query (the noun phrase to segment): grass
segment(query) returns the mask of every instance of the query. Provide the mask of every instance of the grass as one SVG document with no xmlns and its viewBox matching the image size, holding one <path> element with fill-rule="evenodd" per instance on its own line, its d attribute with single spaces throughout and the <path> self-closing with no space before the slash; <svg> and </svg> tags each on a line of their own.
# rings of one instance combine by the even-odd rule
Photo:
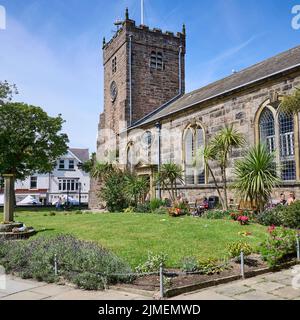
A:
<svg viewBox="0 0 300 320">
<path fill-rule="evenodd" d="M 223 258 L 226 253 L 226 244 L 241 240 L 246 241 L 255 246 L 267 237 L 266 228 L 256 224 L 251 224 L 247 226 L 241 226 L 236 222 L 229 220 L 209 220 L 190 217 L 174 218 L 162 215 L 144 214 L 77 214 L 73 212 L 68 214 L 58 213 L 54 216 L 50 216 L 48 211 L 26 212 L 17 212 L 15 220 L 24 222 L 28 226 L 33 226 L 38 232 L 37 236 L 49 236 L 63 233 L 73 235 L 80 239 L 94 241 L 111 250 L 127 261 L 134 267 L 146 260 L 149 251 L 156 253 L 164 252 L 168 254 L 168 267 L 178 267 L 182 258 L 188 256 L 195 256 L 201 258 Z M 251 236 L 245 238 L 238 234 L 243 231 L 252 232 Z"/>
</svg>

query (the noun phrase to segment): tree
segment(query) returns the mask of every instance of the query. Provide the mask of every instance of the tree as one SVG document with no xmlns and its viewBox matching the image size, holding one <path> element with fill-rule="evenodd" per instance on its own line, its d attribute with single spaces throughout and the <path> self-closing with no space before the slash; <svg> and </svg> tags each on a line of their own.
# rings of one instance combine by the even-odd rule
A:
<svg viewBox="0 0 300 320">
<path fill-rule="evenodd" d="M 13 174 L 16 179 L 22 180 L 36 172 L 43 173 L 48 173 L 52 171 L 56 164 L 57 158 L 66 153 L 68 148 L 67 144 L 69 140 L 66 134 L 61 133 L 62 126 L 64 122 L 60 115 L 57 117 L 51 117 L 39 107 L 32 106 L 22 103 L 5 103 L 0 108 L 0 174 Z"/>
<path fill-rule="evenodd" d="M 298 88 L 297 87 L 293 94 L 289 96 L 285 96 L 281 104 L 281 107 L 283 111 L 288 112 L 296 113 L 300 112 L 300 89 Z"/>
<path fill-rule="evenodd" d="M 263 211 L 265 205 L 269 199 L 273 189 L 280 183 L 280 179 L 277 175 L 274 165 L 275 161 L 275 155 L 269 152 L 264 144 L 258 144 L 258 145 L 250 149 L 247 155 L 242 160 L 238 160 L 235 165 L 235 170 L 236 180 L 233 186 L 245 201 L 251 200 L 252 204 L 254 200 L 257 206 L 258 205 L 259 210 Z"/>
<path fill-rule="evenodd" d="M 145 177 L 139 176 L 130 172 L 126 172 L 128 173 L 125 173 L 125 191 L 128 197 L 130 203 L 135 207 L 140 203 L 144 203 L 145 196 L 149 190 L 149 182 Z"/>
<path fill-rule="evenodd" d="M 0 106 L 1 106 L 5 103 L 11 101 L 13 94 L 18 94 L 18 91 L 16 85 L 11 85 L 6 81 L 0 81 Z"/>
<path fill-rule="evenodd" d="M 227 176 L 226 172 L 228 164 L 229 155 L 233 148 L 238 148 L 242 147 L 245 143 L 244 136 L 240 133 L 232 126 L 225 126 L 215 137 L 212 141 L 210 145 L 211 150 L 210 151 L 213 160 L 217 161 L 218 164 L 221 170 L 222 181 L 223 185 L 224 195 L 223 204 L 225 210 L 228 210 L 227 181 Z"/>
<path fill-rule="evenodd" d="M 184 182 L 183 177 L 183 172 L 182 167 L 174 163 L 166 163 L 168 164 L 163 164 L 160 171 L 157 175 L 157 182 L 158 184 L 159 182 L 163 189 L 168 190 L 170 195 L 170 197 L 173 202 L 176 200 L 177 192 L 177 182 L 183 183 Z"/>
</svg>

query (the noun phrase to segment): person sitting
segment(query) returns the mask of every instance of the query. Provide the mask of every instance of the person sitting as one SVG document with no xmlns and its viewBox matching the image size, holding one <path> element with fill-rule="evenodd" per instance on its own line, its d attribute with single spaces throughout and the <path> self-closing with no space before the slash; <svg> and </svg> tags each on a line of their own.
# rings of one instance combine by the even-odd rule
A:
<svg viewBox="0 0 300 320">
<path fill-rule="evenodd" d="M 278 204 L 281 205 L 286 205 L 287 203 L 287 199 L 286 201 L 285 195 L 286 194 L 282 193 L 280 195 L 280 200 Z"/>
<path fill-rule="evenodd" d="M 287 202 L 288 206 L 289 206 L 296 202 L 295 192 L 294 194 L 294 192 L 290 192 Z"/>
</svg>

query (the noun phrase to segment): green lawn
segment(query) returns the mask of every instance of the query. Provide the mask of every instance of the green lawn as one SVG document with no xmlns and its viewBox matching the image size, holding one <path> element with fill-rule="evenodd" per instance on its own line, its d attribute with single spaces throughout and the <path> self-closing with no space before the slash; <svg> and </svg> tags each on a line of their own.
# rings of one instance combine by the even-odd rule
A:
<svg viewBox="0 0 300 320">
<path fill-rule="evenodd" d="M 127 260 L 133 267 L 146 260 L 148 251 L 155 253 L 164 252 L 169 256 L 168 267 L 177 267 L 181 259 L 186 256 L 193 256 L 205 258 L 210 257 L 222 258 L 226 252 L 226 244 L 240 240 L 248 241 L 256 246 L 267 237 L 266 227 L 254 224 L 247 226 L 241 226 L 236 222 L 225 220 L 209 220 L 190 217 L 172 218 L 167 216 L 148 214 L 83 214 L 79 215 L 74 213 L 67 215 L 59 213 L 55 216 L 44 216 L 45 212 L 17 212 L 15 220 L 24 222 L 28 226 L 34 226 L 38 232 L 37 237 L 64 233 L 73 235 L 81 239 L 95 241 Z M 238 233 L 242 231 L 252 232 L 251 236 L 245 238 Z"/>
</svg>

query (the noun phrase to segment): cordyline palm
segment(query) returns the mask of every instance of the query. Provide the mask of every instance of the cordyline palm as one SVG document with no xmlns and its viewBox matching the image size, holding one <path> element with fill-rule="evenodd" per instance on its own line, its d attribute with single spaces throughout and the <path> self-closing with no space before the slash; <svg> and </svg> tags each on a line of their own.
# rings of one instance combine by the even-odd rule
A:
<svg viewBox="0 0 300 320">
<path fill-rule="evenodd" d="M 242 198 L 246 201 L 250 200 L 251 202 L 255 201 L 258 206 L 260 211 L 263 211 L 264 206 L 270 198 L 273 189 L 279 184 L 280 180 L 274 168 L 275 155 L 270 153 L 264 144 L 258 144 L 258 145 L 250 149 L 245 158 L 236 162 L 235 167 L 236 182 L 232 185 L 238 191 Z"/>
<path fill-rule="evenodd" d="M 300 112 L 300 89 L 298 88 L 297 87 L 295 91 L 292 95 L 288 96 L 285 96 L 281 104 L 281 107 L 283 111 L 287 112 L 296 113 Z"/>
<path fill-rule="evenodd" d="M 145 194 L 149 191 L 149 184 L 148 180 L 144 177 L 138 176 L 129 172 L 128 171 L 125 175 L 125 190 L 126 194 L 130 201 L 133 206 L 135 206 L 139 203 L 143 203 Z"/>
<path fill-rule="evenodd" d="M 227 182 L 226 170 L 228 163 L 229 154 L 233 148 L 241 148 L 245 143 L 244 135 L 239 132 L 232 126 L 227 126 L 220 131 L 215 137 L 211 143 L 212 152 L 216 154 L 214 157 L 220 166 L 222 177 L 224 192 L 224 210 L 228 210 Z"/>
<path fill-rule="evenodd" d="M 168 190 L 172 201 L 174 202 L 176 200 L 177 192 L 177 182 L 183 183 L 183 171 L 180 165 L 178 165 L 174 163 L 166 163 L 168 164 L 163 164 L 160 171 L 157 175 L 156 181 L 160 183 L 160 184 L 164 190 Z"/>
<path fill-rule="evenodd" d="M 112 172 L 118 169 L 111 164 L 107 163 L 105 163 L 95 162 L 93 166 L 90 170 L 90 174 L 92 178 L 99 180 L 97 181 L 102 181 Z"/>
</svg>

